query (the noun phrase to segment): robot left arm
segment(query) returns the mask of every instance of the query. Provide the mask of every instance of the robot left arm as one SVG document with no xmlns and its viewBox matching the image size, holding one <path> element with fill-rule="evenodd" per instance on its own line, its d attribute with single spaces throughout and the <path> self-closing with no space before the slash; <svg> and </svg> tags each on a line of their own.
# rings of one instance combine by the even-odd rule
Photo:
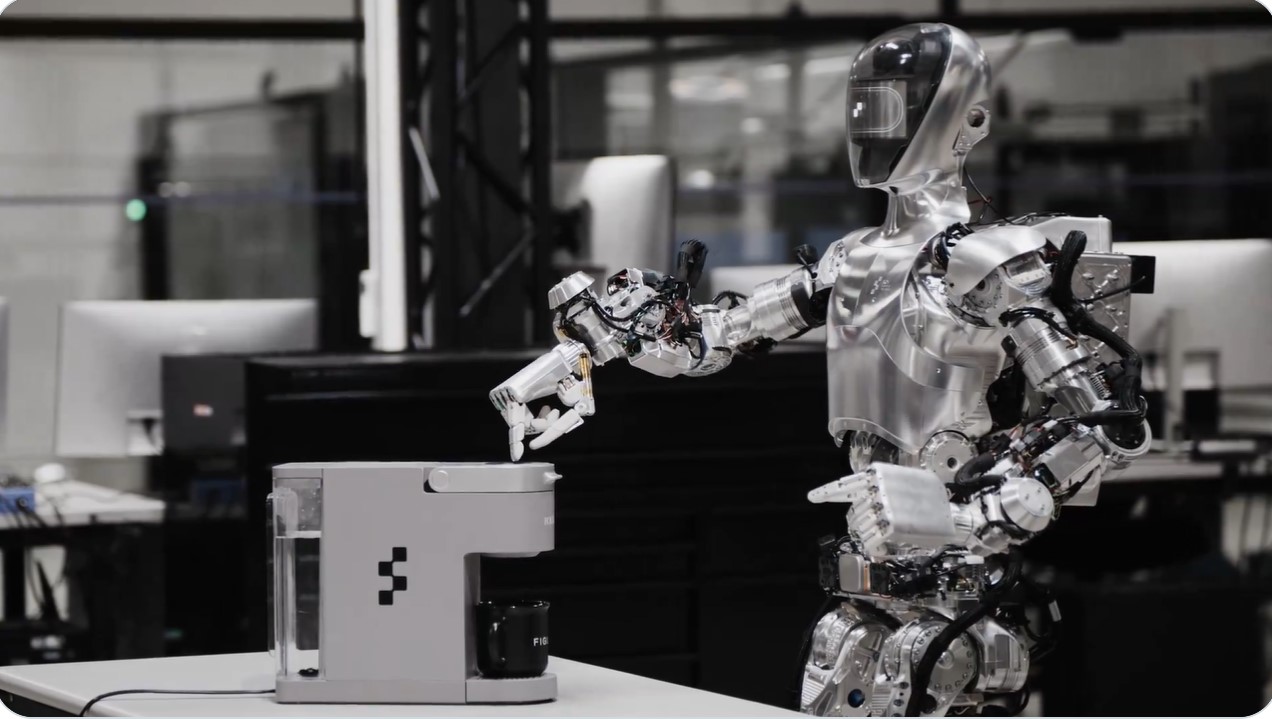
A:
<svg viewBox="0 0 1272 719">
<path fill-rule="evenodd" d="M 818 264 L 803 256 L 804 265 L 783 277 L 758 285 L 749 297 L 726 292 L 711 303 L 694 304 L 689 295 L 700 276 L 706 251 L 700 243 L 690 242 L 682 248 L 675 273 L 670 276 L 631 267 L 609 277 L 600 293 L 593 291 L 594 279 L 580 271 L 564 279 L 549 291 L 549 303 L 555 313 L 554 330 L 560 343 L 494 389 L 489 396 L 508 424 L 511 459 L 520 460 L 527 435 L 537 435 L 528 446 L 537 450 L 581 425 L 596 409 L 591 386 L 591 369 L 621 356 L 638 369 L 663 377 L 708 375 L 726 368 L 735 354 L 760 351 L 824 323 L 826 305 L 839 253 L 829 252 Z M 567 411 L 545 407 L 537 417 L 531 413 L 525 403 L 551 396 L 555 392 Z M 732 306 L 721 307 L 727 297 Z"/>
<path fill-rule="evenodd" d="M 1126 341 L 1091 318 L 1082 301 L 1072 296 L 1072 273 L 1086 240 L 1080 231 L 1069 235 L 1053 270 L 1048 271 L 1037 246 L 993 266 L 989 272 L 959 272 L 969 263 L 990 264 L 974 255 L 978 244 L 965 237 L 951 253 L 947 284 L 952 307 L 977 322 L 1001 326 L 1010 359 L 1041 398 L 1038 415 L 991 439 L 985 451 L 960 468 L 954 482 L 944 485 L 928 471 L 876 462 L 866 470 L 815 490 L 808 496 L 813 502 L 838 501 L 854 503 L 847 517 L 866 554 L 879 557 L 957 546 L 988 556 L 1027 540 L 1048 527 L 1063 503 L 1093 504 L 1102 476 L 1148 451 L 1150 437 L 1139 385 L 1140 357 Z M 1088 346 L 1095 339 L 1120 356 L 1117 362 L 1100 363 Z M 1013 253 L 1022 247 L 996 245 L 990 252 Z M 1024 238 L 1026 245 L 1038 244 L 1035 238 Z"/>
</svg>

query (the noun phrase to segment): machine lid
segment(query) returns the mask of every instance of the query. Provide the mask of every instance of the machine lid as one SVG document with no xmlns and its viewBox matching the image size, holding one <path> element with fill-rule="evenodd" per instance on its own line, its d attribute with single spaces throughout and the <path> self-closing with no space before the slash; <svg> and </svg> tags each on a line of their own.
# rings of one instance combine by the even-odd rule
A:
<svg viewBox="0 0 1272 719">
<path fill-rule="evenodd" d="M 553 490 L 555 482 L 561 478 L 551 463 L 446 463 L 435 467 L 429 472 L 425 488 L 430 492 L 451 493 L 545 492 Z"/>
</svg>

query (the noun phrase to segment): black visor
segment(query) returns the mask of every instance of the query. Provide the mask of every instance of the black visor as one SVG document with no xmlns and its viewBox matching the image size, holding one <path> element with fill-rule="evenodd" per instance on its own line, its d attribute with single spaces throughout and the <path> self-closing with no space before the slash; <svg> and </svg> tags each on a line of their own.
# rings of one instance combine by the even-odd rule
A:
<svg viewBox="0 0 1272 719">
<path fill-rule="evenodd" d="M 949 28 L 938 24 L 906 25 L 871 41 L 858 55 L 851 67 L 847 107 L 847 124 L 850 161 L 859 184 L 879 184 L 888 178 L 917 130 L 936 92 L 950 55 L 951 41 Z"/>
</svg>

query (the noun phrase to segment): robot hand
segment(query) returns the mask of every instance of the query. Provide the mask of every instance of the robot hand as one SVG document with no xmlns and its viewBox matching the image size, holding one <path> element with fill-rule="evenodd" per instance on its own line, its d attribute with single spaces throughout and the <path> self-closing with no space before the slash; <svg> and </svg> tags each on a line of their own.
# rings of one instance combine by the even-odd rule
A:
<svg viewBox="0 0 1272 719">
<path fill-rule="evenodd" d="M 529 443 L 530 449 L 539 449 L 581 425 L 584 417 L 591 416 L 595 411 L 590 374 L 591 360 L 585 348 L 577 342 L 565 342 L 552 349 L 491 391 L 490 399 L 509 427 L 509 444 L 511 460 L 519 461 L 524 453 L 524 443 L 527 436 L 539 435 Z M 560 409 L 545 406 L 536 417 L 525 403 L 551 395 L 554 391 L 567 410 L 563 413 Z"/>
<path fill-rule="evenodd" d="M 957 541 L 952 508 L 941 480 L 933 472 L 883 463 L 873 463 L 865 471 L 839 479 L 810 491 L 807 498 L 814 503 L 837 502 L 852 503 L 846 515 L 850 534 L 858 540 L 864 554 L 872 558 L 882 558 L 906 554 L 916 549 L 939 549 Z"/>
</svg>

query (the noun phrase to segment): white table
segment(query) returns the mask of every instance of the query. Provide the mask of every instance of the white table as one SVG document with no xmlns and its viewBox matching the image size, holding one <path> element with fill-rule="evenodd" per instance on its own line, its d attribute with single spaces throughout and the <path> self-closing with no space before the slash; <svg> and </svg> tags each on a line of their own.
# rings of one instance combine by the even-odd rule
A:
<svg viewBox="0 0 1272 719">
<path fill-rule="evenodd" d="M 63 480 L 35 486 L 35 514 L 48 525 L 70 527 L 97 524 L 157 524 L 163 521 L 165 505 L 164 501 L 74 480 Z M 31 520 L 23 521 L 11 514 L 0 514 L 0 531 L 30 527 Z"/>
<path fill-rule="evenodd" d="M 744 716 L 802 716 L 795 712 L 554 657 L 547 670 L 558 675 L 559 696 L 555 702 L 526 705 L 308 705 L 275 703 L 270 695 L 225 696 L 127 695 L 108 698 L 92 706 L 91 716 L 350 717 L 415 717 L 446 716 L 499 717 L 575 716 L 602 717 L 629 716 L 733 717 Z M 134 688 L 175 689 L 271 689 L 275 665 L 267 653 L 255 653 L 6 667 L 0 670 L 0 691 L 76 716 L 91 698 L 109 691 Z"/>
<path fill-rule="evenodd" d="M 162 556 L 157 544 L 160 525 L 164 519 L 165 505 L 163 501 L 70 479 L 35 485 L 34 517 L 26 514 L 0 513 L 0 565 L 3 578 L 4 620 L 16 622 L 25 620 L 28 586 L 26 555 L 32 546 L 52 545 L 96 546 L 103 531 L 125 529 L 124 525 L 147 525 L 146 536 L 130 540 L 121 551 L 126 552 L 131 562 L 153 565 L 148 575 L 158 576 L 157 585 L 162 588 L 161 568 Z M 155 596 L 149 587 L 136 586 L 138 601 L 130 607 L 134 617 L 161 610 L 162 594 Z M 160 651 L 162 627 L 155 621 L 154 642 L 135 648 L 142 655 Z M 105 622 L 104 627 L 118 614 L 89 609 L 88 625 Z M 125 645 L 141 635 L 134 634 L 125 639 Z"/>
</svg>

